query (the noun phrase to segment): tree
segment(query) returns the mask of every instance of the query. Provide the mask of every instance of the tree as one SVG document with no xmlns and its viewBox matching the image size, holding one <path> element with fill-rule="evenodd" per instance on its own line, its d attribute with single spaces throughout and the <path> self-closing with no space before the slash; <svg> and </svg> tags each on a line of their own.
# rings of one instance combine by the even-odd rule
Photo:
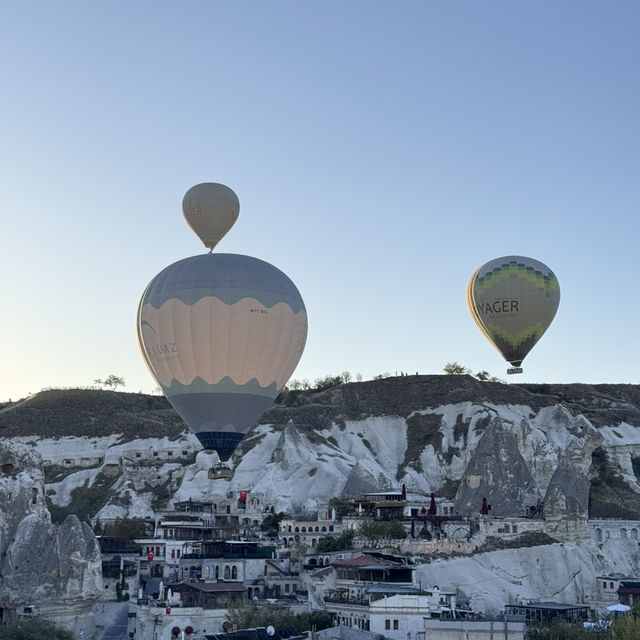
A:
<svg viewBox="0 0 640 640">
<path fill-rule="evenodd" d="M 315 547 L 315 553 L 326 553 L 338 551 L 337 540 L 334 536 L 325 536 L 319 539 Z"/>
<path fill-rule="evenodd" d="M 335 376 L 327 375 L 323 378 L 317 378 L 314 382 L 314 389 L 317 391 L 323 391 L 340 385 L 344 383 L 342 375 Z"/>
<path fill-rule="evenodd" d="M 120 572 L 120 581 L 116 585 L 116 594 L 118 602 L 127 601 L 130 599 L 129 593 L 125 590 L 126 586 L 124 572 Z"/>
<path fill-rule="evenodd" d="M 572 623 L 566 621 L 560 618 L 556 618 L 549 623 L 535 623 L 528 627 L 528 636 L 529 640 L 606 640 L 614 639 L 616 637 L 609 634 L 609 630 L 605 628 L 585 628 L 583 624 L 578 622 Z M 638 635 L 628 636 L 629 639 L 637 639 Z M 618 640 L 627 640 L 627 636 L 626 635 Z"/>
<path fill-rule="evenodd" d="M 444 366 L 443 370 L 445 374 L 450 375 L 459 375 L 470 374 L 471 370 L 460 364 L 456 362 L 449 362 Z"/>
<path fill-rule="evenodd" d="M 487 381 L 494 382 L 503 382 L 502 380 L 496 377 L 491 375 L 490 373 L 485 370 L 481 370 L 474 375 L 479 380 L 483 382 Z"/>
<path fill-rule="evenodd" d="M 351 501 L 345 498 L 334 497 L 329 500 L 328 504 L 329 508 L 336 508 L 336 517 L 341 518 L 346 515 L 351 511 L 352 505 Z"/>
<path fill-rule="evenodd" d="M 396 521 L 374 521 L 372 522 L 365 522 L 361 524 L 360 531 L 360 535 L 361 535 L 371 540 L 390 539 L 402 539 L 406 538 L 406 531 L 400 522 Z"/>
<path fill-rule="evenodd" d="M 355 536 L 355 532 L 351 531 L 344 531 L 339 537 L 327 536 L 320 538 L 315 548 L 315 553 L 323 553 L 346 550 L 352 548 L 353 540 Z"/>
<path fill-rule="evenodd" d="M 118 376 L 114 374 L 111 374 L 104 379 L 105 380 L 99 379 L 94 380 L 94 383 L 103 386 L 110 387 L 114 392 L 118 386 L 125 387 L 125 381 L 123 377 Z"/>
<path fill-rule="evenodd" d="M 227 610 L 225 628 L 232 629 L 234 624 L 239 629 L 258 628 L 273 625 L 277 631 L 286 627 L 293 628 L 296 632 L 301 633 L 313 629 L 320 630 L 332 627 L 332 615 L 324 612 L 318 612 L 295 614 L 289 609 L 275 609 L 271 607 L 260 607 L 253 602 L 243 607 L 235 609 L 231 608 Z"/>
<path fill-rule="evenodd" d="M 105 524 L 102 530 L 102 534 L 107 537 L 112 537 L 121 538 L 128 541 L 132 541 L 136 538 L 144 537 L 146 532 L 144 520 L 135 518 L 117 518 L 114 522 Z"/>
<path fill-rule="evenodd" d="M 54 624 L 44 619 L 33 617 L 14 622 L 0 625 L 0 640 L 74 640 L 73 633 L 55 626 Z"/>
<path fill-rule="evenodd" d="M 278 535 L 279 529 L 279 524 L 281 520 L 287 518 L 287 514 L 283 512 L 279 512 L 278 514 L 269 514 L 265 516 L 260 526 L 261 531 L 265 532 L 268 537 L 274 537 Z"/>
<path fill-rule="evenodd" d="M 338 550 L 344 550 L 351 549 L 353 545 L 353 540 L 355 536 L 355 532 L 350 530 L 351 531 L 344 531 L 337 539 L 337 544 Z"/>
<path fill-rule="evenodd" d="M 290 548 L 290 556 L 291 562 L 297 562 L 309 551 L 309 547 L 298 539 L 296 539 L 294 543 L 293 547 Z"/>
<path fill-rule="evenodd" d="M 640 636 L 640 618 L 635 615 L 630 615 L 622 618 L 619 618 L 613 621 L 611 627 L 611 640 L 637 640 Z"/>
</svg>

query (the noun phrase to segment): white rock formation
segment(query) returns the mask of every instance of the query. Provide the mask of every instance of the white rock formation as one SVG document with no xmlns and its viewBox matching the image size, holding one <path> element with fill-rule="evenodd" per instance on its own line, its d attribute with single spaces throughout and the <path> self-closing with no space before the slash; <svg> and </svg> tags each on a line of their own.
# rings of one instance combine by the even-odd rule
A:
<svg viewBox="0 0 640 640">
<path fill-rule="evenodd" d="M 41 457 L 32 446 L 5 443 L 0 443 L 0 603 L 7 618 L 20 613 L 28 608 L 72 631 L 84 630 L 84 638 L 93 638 L 96 631 L 91 608 L 102 594 L 103 586 L 99 546 L 91 528 L 71 514 L 60 527 L 53 524 L 44 500 L 44 480 Z"/>
</svg>

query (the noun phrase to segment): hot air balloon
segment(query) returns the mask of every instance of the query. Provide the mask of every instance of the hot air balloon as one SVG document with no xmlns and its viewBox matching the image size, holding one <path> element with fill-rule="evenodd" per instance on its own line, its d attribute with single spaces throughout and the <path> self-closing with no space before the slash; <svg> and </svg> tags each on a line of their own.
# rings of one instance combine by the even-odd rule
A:
<svg viewBox="0 0 640 640">
<path fill-rule="evenodd" d="M 522 361 L 542 336 L 553 320 L 559 304 L 560 292 L 558 280 L 549 267 L 535 259 L 519 256 L 506 256 L 489 261 L 478 269 L 471 278 L 467 288 L 467 302 L 474 321 L 489 340 L 512 366 L 506 373 L 522 373 Z"/>
<path fill-rule="evenodd" d="M 233 225 L 238 218 L 240 205 L 237 197 L 233 190 L 223 184 L 215 183 L 201 183 L 189 189 L 184 196 L 182 206 L 184 217 L 190 227 L 200 238 L 206 247 L 212 250 Z"/>
<path fill-rule="evenodd" d="M 303 352 L 307 333 L 307 318 L 304 303 L 295 285 L 285 274 L 267 262 L 246 255 L 209 253 L 183 259 L 165 268 L 148 285 L 140 301 L 137 319 L 138 341 L 146 364 L 172 406 L 195 433 L 205 449 L 217 451 L 221 461 L 226 461 L 244 435 L 270 406 L 293 372 Z"/>
<path fill-rule="evenodd" d="M 195 433 L 205 449 L 216 450 L 221 460 L 226 461 L 244 435 L 272 403 L 295 369 L 303 351 L 307 333 L 307 317 L 303 301 L 293 282 L 283 273 L 269 263 L 244 255 L 211 253 L 187 258 L 171 265 L 158 274 L 147 287 L 139 304 L 137 330 L 139 344 L 148 367 L 169 401 Z"/>
</svg>

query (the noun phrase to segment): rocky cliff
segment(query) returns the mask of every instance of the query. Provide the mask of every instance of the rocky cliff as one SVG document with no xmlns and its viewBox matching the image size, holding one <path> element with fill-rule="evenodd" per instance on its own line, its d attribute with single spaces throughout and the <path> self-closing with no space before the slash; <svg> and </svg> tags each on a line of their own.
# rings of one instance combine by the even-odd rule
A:
<svg viewBox="0 0 640 640">
<path fill-rule="evenodd" d="M 92 391 L 50 391 L 0 409 L 0 435 L 24 442 L 33 442 L 47 462 L 47 494 L 57 518 L 72 510 L 88 517 L 144 516 L 174 500 L 232 494 L 238 490 L 258 491 L 279 510 L 311 510 L 331 497 L 399 487 L 403 483 L 413 491 L 450 497 L 460 513 L 477 513 L 485 496 L 496 515 L 522 515 L 543 502 L 546 517 L 573 516 L 640 518 L 640 387 L 633 385 L 524 385 L 481 382 L 468 376 L 405 376 L 368 382 L 344 384 L 321 392 L 306 391 L 286 394 L 284 404 L 276 405 L 244 439 L 233 458 L 234 476 L 227 480 L 210 480 L 206 472 L 216 456 L 196 454 L 199 445 L 162 398 L 132 394 Z"/>
<path fill-rule="evenodd" d="M 44 499 L 44 476 L 41 457 L 36 447 L 4 441 L 0 446 L 0 603 L 5 619 L 28 613 L 42 615 L 68 629 L 78 632 L 82 629 L 84 637 L 91 638 L 96 634 L 91 609 L 103 592 L 100 550 L 90 527 L 71 514 L 61 525 L 53 524 Z"/>
</svg>

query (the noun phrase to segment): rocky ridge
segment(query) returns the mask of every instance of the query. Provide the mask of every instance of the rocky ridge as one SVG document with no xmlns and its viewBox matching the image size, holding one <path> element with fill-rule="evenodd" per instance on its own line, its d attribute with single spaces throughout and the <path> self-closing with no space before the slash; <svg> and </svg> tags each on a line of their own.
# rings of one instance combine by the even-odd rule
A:
<svg viewBox="0 0 640 640">
<path fill-rule="evenodd" d="M 41 457 L 33 446 L 5 442 L 0 442 L 0 494 L 2 507 L 0 513 L 0 603 L 5 619 L 24 612 L 25 607 L 75 632 L 82 630 L 86 638 L 93 638 L 96 632 L 91 609 L 103 591 L 100 549 L 91 528 L 72 514 L 59 525 L 53 524 L 44 500 L 44 476 Z"/>
<path fill-rule="evenodd" d="M 100 391 L 48 391 L 0 410 L 0 435 L 35 445 L 48 463 L 47 492 L 52 507 L 73 509 L 83 489 L 100 489 L 96 512 L 79 514 L 87 517 L 146 516 L 174 500 L 242 490 L 259 491 L 281 511 L 311 510 L 331 497 L 392 488 L 405 483 L 410 490 L 453 498 L 460 513 L 475 513 L 486 496 L 497 514 L 518 515 L 539 500 L 569 513 L 602 517 L 640 518 L 640 387 L 633 385 L 522 385 L 481 382 L 469 376 L 406 376 L 343 385 L 320 392 L 300 392 L 285 398 L 292 406 L 275 405 L 250 432 L 233 455 L 234 475 L 230 480 L 210 481 L 206 471 L 216 457 L 199 453 L 199 463 L 193 457 L 200 446 L 162 397 Z"/>
</svg>

